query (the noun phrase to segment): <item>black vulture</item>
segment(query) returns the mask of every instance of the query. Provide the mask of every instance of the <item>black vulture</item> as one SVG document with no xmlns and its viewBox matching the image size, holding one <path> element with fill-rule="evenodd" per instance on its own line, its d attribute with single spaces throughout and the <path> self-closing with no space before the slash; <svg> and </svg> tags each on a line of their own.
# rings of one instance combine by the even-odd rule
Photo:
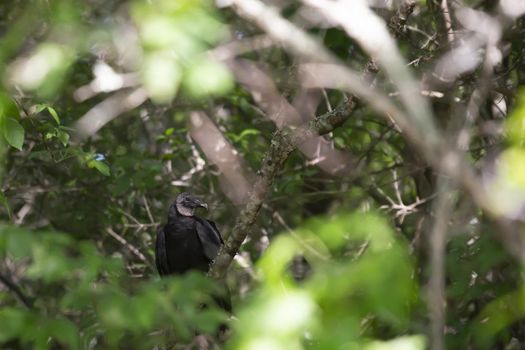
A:
<svg viewBox="0 0 525 350">
<path fill-rule="evenodd" d="M 195 270 L 207 272 L 211 263 L 215 258 L 224 242 L 214 222 L 195 216 L 195 210 L 199 207 L 207 209 L 207 204 L 187 192 L 180 193 L 169 209 L 167 224 L 160 228 L 157 235 L 155 254 L 157 270 L 161 276 L 176 274 L 182 274 L 190 270 Z M 228 300 L 216 297 L 215 299 L 218 305 L 227 311 L 231 311 L 231 306 Z"/>
<path fill-rule="evenodd" d="M 182 192 L 176 199 L 169 209 L 167 224 L 160 228 L 157 235 L 156 248 L 155 253 L 157 270 L 161 276 L 172 274 L 182 274 L 189 270 L 196 270 L 207 272 L 211 263 L 216 256 L 223 242 L 222 238 L 214 222 L 195 216 L 195 211 L 197 207 L 207 208 L 207 204 L 187 192 Z"/>
</svg>

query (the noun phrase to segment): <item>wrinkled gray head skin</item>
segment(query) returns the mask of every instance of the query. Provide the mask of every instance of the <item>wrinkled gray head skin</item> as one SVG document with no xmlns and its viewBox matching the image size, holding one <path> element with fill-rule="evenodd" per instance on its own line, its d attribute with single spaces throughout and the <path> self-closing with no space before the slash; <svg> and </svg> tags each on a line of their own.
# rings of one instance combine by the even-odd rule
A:
<svg viewBox="0 0 525 350">
<path fill-rule="evenodd" d="M 187 216 L 193 216 L 196 208 L 201 207 L 206 209 L 208 208 L 207 204 L 202 201 L 188 192 L 183 192 L 177 196 L 176 200 L 173 206 L 175 207 L 177 212 L 182 215 Z M 171 207 L 170 209 L 170 216 L 171 214 Z"/>
</svg>

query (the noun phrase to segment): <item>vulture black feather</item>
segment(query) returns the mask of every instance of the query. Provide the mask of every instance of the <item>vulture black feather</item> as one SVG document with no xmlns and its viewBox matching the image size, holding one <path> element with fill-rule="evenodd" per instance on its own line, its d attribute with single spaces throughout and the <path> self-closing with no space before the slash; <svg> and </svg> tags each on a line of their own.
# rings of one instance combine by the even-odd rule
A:
<svg viewBox="0 0 525 350">
<path fill-rule="evenodd" d="M 182 192 L 170 207 L 168 215 L 168 222 L 158 230 L 155 251 L 156 265 L 159 275 L 164 276 L 174 274 L 182 274 L 190 270 L 195 270 L 207 272 L 211 263 L 215 258 L 224 242 L 214 222 L 195 216 L 195 210 L 199 207 L 207 208 L 207 204 L 186 192 Z M 218 305 L 231 312 L 231 305 L 220 298 L 216 298 Z"/>
</svg>

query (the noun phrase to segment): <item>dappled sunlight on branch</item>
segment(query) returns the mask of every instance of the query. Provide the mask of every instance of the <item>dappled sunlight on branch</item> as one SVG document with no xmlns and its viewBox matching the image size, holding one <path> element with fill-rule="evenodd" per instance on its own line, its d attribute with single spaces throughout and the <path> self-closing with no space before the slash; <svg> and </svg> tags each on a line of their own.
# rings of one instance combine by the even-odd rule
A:
<svg viewBox="0 0 525 350">
<path fill-rule="evenodd" d="M 223 192 L 236 204 L 242 204 L 246 202 L 247 197 L 251 190 L 250 184 L 253 177 L 243 164 L 242 159 L 237 152 L 204 112 L 198 112 L 196 111 L 191 113 L 190 120 L 190 132 L 191 136 L 199 145 L 210 162 L 219 168 L 219 179 Z"/>
<path fill-rule="evenodd" d="M 90 137 L 97 133 L 97 131 L 118 116 L 139 106 L 146 101 L 147 97 L 146 91 L 141 88 L 128 92 L 120 92 L 106 99 L 92 108 L 76 122 L 76 127 L 79 137 L 84 138 Z"/>
<path fill-rule="evenodd" d="M 272 121 L 276 124 L 277 128 L 291 127 L 295 127 L 308 122 L 312 119 L 313 113 L 308 111 L 304 110 L 302 115 L 280 94 L 269 75 L 253 63 L 246 60 L 236 60 L 229 63 L 229 64 L 238 82 L 244 85 L 251 93 L 255 101 Z M 353 158 L 349 153 L 335 149 L 333 143 L 317 135 L 312 135 L 298 143 L 298 148 L 309 160 L 308 164 L 318 166 L 326 172 L 333 175 L 338 174 L 347 174 L 352 167 L 354 162 Z M 317 104 L 314 104 L 309 108 L 315 112 L 317 108 Z"/>
</svg>

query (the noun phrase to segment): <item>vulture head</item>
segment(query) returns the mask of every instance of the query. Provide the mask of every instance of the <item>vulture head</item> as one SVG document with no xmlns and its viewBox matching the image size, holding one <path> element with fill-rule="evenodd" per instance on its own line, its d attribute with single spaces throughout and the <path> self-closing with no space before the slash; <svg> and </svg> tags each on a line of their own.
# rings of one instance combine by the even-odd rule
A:
<svg viewBox="0 0 525 350">
<path fill-rule="evenodd" d="M 196 208 L 200 207 L 208 209 L 208 205 L 196 197 L 191 194 L 187 192 L 182 192 L 184 193 L 179 194 L 170 209 L 170 216 L 176 213 L 172 212 L 175 210 L 181 215 L 186 216 L 193 216 Z"/>
</svg>

